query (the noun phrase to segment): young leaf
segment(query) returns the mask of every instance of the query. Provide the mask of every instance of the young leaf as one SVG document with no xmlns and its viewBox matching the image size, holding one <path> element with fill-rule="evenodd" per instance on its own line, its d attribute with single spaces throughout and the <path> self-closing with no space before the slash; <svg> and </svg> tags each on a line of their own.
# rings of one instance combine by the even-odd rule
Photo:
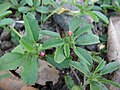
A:
<svg viewBox="0 0 120 90">
<path fill-rule="evenodd" d="M 73 32 L 79 27 L 81 22 L 79 17 L 73 17 L 69 24 L 69 30 Z"/>
<path fill-rule="evenodd" d="M 118 84 L 115 82 L 105 79 L 99 79 L 100 82 L 110 84 L 116 87 L 120 88 L 120 84 Z"/>
<path fill-rule="evenodd" d="M 55 52 L 54 59 L 57 63 L 62 63 L 66 58 L 63 52 L 63 50 L 62 46 L 58 47 L 57 47 Z"/>
<path fill-rule="evenodd" d="M 71 76 L 70 75 L 66 75 L 65 78 L 65 82 L 68 88 L 70 89 L 75 85 L 74 81 L 73 81 Z"/>
<path fill-rule="evenodd" d="M 104 65 L 105 66 L 106 63 L 103 59 L 96 68 L 94 72 L 95 73 L 99 72 L 102 68 L 103 70 Z"/>
<path fill-rule="evenodd" d="M 21 54 L 19 53 L 8 53 L 4 55 L 5 56 L 0 57 L 0 71 L 5 70 L 11 70 L 15 69 L 22 64 L 25 60 L 24 61 L 25 57 Z"/>
<path fill-rule="evenodd" d="M 55 47 L 62 46 L 64 44 L 64 40 L 59 38 L 53 38 L 46 40 L 43 44 L 43 49 L 49 49 Z"/>
<path fill-rule="evenodd" d="M 75 32 L 75 37 L 77 37 L 86 32 L 89 30 L 91 30 L 92 27 L 93 29 L 93 25 L 92 24 L 88 24 L 79 29 Z"/>
<path fill-rule="evenodd" d="M 33 0 L 26 0 L 26 1 L 28 5 L 33 6 Z"/>
<path fill-rule="evenodd" d="M 77 43 L 81 45 L 87 45 L 96 44 L 100 42 L 99 39 L 99 37 L 93 34 L 87 34 L 83 35 L 77 38 L 79 39 L 76 40 L 76 44 Z"/>
<path fill-rule="evenodd" d="M 22 65 L 22 70 L 21 77 L 26 84 L 34 84 L 36 82 L 38 74 L 38 63 L 37 58 L 35 55 L 34 57 L 30 58 L 32 57 L 28 57 L 26 62 Z"/>
<path fill-rule="evenodd" d="M 42 30 L 41 29 L 40 34 L 52 36 L 56 37 L 60 37 L 60 34 L 49 30 Z"/>
<path fill-rule="evenodd" d="M 70 56 L 70 49 L 69 44 L 64 44 L 64 52 L 66 57 L 69 58 Z"/>
<path fill-rule="evenodd" d="M 70 65 L 78 70 L 84 74 L 86 75 L 84 76 L 88 76 L 89 73 L 91 73 L 87 70 L 89 69 L 86 69 L 84 65 L 79 62 L 72 61 L 70 64 Z"/>
<path fill-rule="evenodd" d="M 109 63 L 106 65 L 104 67 L 100 72 L 103 76 L 104 75 L 112 72 L 120 68 L 120 64 L 117 62 L 112 62 L 110 63 Z"/>
<path fill-rule="evenodd" d="M 75 48 L 74 51 L 77 56 L 81 59 L 85 61 L 83 62 L 86 62 L 89 66 L 92 62 L 91 59 L 91 56 L 85 51 L 81 48 Z M 84 55 L 84 53 L 85 53 L 85 54 Z"/>
<path fill-rule="evenodd" d="M 97 11 L 93 11 L 93 13 L 94 13 L 107 24 L 109 23 L 109 21 L 107 17 L 103 14 L 102 13 Z"/>
<path fill-rule="evenodd" d="M 24 20 L 25 27 L 27 35 L 26 36 L 28 40 L 29 38 L 29 42 L 33 42 L 38 40 L 39 36 L 39 26 L 37 20 L 36 20 L 34 16 L 33 18 L 33 15 L 29 13 L 28 14 L 23 16 Z"/>
<path fill-rule="evenodd" d="M 12 24 L 14 21 L 15 20 L 8 18 L 4 18 L 6 19 L 0 20 L 0 27 L 4 25 Z"/>
</svg>

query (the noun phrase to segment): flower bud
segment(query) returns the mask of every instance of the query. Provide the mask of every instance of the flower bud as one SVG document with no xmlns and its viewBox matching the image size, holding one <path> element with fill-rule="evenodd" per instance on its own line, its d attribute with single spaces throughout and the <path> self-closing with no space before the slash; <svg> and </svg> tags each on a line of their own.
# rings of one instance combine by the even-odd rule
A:
<svg viewBox="0 0 120 90">
<path fill-rule="evenodd" d="M 46 56 L 45 55 L 45 52 L 40 52 L 39 56 L 40 55 L 42 57 Z"/>
<path fill-rule="evenodd" d="M 68 36 L 72 36 L 72 31 L 68 31 Z"/>
</svg>

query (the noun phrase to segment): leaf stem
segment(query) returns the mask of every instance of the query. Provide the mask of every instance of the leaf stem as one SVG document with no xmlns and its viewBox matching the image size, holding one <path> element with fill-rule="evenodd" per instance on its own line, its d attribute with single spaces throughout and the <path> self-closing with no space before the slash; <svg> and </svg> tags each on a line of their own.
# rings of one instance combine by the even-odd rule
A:
<svg viewBox="0 0 120 90">
<path fill-rule="evenodd" d="M 72 71 L 79 83 L 81 86 L 81 82 L 78 76 L 73 68 L 71 66 L 71 69 Z"/>
<path fill-rule="evenodd" d="M 11 30 L 15 33 L 21 38 L 22 38 L 22 34 L 21 36 L 13 27 L 9 26 Z"/>
</svg>

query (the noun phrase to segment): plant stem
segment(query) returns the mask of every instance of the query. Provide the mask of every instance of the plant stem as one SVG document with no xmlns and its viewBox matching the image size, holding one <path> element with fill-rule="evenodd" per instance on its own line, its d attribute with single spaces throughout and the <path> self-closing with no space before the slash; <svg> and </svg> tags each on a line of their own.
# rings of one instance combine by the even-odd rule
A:
<svg viewBox="0 0 120 90">
<path fill-rule="evenodd" d="M 78 76 L 73 68 L 71 66 L 71 69 L 72 71 L 79 83 L 81 86 L 81 82 Z"/>
<path fill-rule="evenodd" d="M 11 30 L 15 33 L 21 38 L 22 38 L 22 34 L 21 36 L 13 27 L 9 26 Z"/>
</svg>

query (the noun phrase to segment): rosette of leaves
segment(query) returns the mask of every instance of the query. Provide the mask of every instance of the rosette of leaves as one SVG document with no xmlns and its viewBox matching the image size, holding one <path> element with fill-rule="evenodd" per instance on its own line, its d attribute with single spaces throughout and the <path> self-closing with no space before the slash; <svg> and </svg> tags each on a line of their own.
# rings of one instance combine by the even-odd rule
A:
<svg viewBox="0 0 120 90">
<path fill-rule="evenodd" d="M 104 11 L 107 11 L 107 9 L 116 11 L 116 12 L 120 13 L 120 1 L 118 0 L 114 0 L 111 2 L 112 1 L 106 2 L 101 2 L 101 6 L 99 7 L 103 8 Z"/>
<path fill-rule="evenodd" d="M 34 16 L 32 14 L 28 13 L 28 14 L 23 16 L 24 20 L 25 27 L 26 33 L 24 36 L 21 36 L 18 32 L 13 29 L 15 32 L 20 38 L 20 44 L 13 49 L 12 52 L 8 53 L 7 53 L 1 57 L 0 58 L 0 71 L 14 70 L 15 69 L 20 66 L 21 66 L 22 70 L 21 75 L 21 77 L 26 84 L 34 84 L 36 81 L 38 73 L 38 69 L 39 65 L 38 60 L 39 54 L 41 50 L 41 43 L 40 45 L 37 43 L 36 42 L 39 38 L 39 28 L 38 23 Z"/>
<path fill-rule="evenodd" d="M 78 0 L 71 0 L 71 4 L 72 4 L 78 8 L 78 10 L 76 11 L 70 11 L 68 14 L 72 15 L 83 16 L 87 15 L 91 17 L 92 17 L 92 18 L 95 22 L 99 22 L 99 18 L 100 19 L 105 23 L 108 24 L 109 22 L 108 18 L 101 12 L 99 11 L 102 11 L 102 8 L 99 6 L 94 5 L 94 2 L 100 1 L 98 0 L 93 1 L 95 0 L 84 0 L 84 2 L 80 4 L 76 1 Z"/>
<path fill-rule="evenodd" d="M 23 6 L 19 7 L 18 11 L 24 13 L 31 12 L 36 13 L 34 12 L 47 13 L 51 12 L 51 8 L 53 8 L 50 6 L 54 6 L 52 7 L 57 8 L 57 6 L 55 2 L 53 1 L 55 0 L 41 0 L 43 1 L 37 0 L 25 0 L 28 6 Z"/>
<path fill-rule="evenodd" d="M 73 62 L 70 64 L 85 75 L 84 82 L 80 85 L 76 85 L 74 82 L 74 81 L 70 75 L 65 76 L 65 81 L 67 86 L 70 90 L 74 90 L 73 88 L 77 88 L 76 90 L 85 90 L 87 85 L 90 85 L 90 90 L 109 90 L 106 85 L 106 84 L 110 84 L 116 87 L 120 88 L 120 85 L 110 80 L 105 79 L 103 76 L 103 75 L 108 74 L 120 68 L 120 64 L 117 62 L 113 62 L 106 64 L 106 61 L 102 60 L 101 61 L 95 69 L 96 70 L 91 69 L 90 71 L 89 67 L 88 69 L 83 66 L 85 63 L 86 62 Z M 88 67 L 90 66 L 86 66 Z"/>
<path fill-rule="evenodd" d="M 71 56 L 70 52 L 71 48 L 77 56 L 81 59 L 83 60 L 88 64 L 92 63 L 91 60 L 91 58 L 87 51 L 86 50 L 79 47 L 81 45 L 88 45 L 95 44 L 99 43 L 99 37 L 91 33 L 91 29 L 93 28 L 93 25 L 89 24 L 85 24 L 85 22 L 83 26 L 81 26 L 79 25 L 84 23 L 82 22 L 81 18 L 77 17 L 74 17 L 71 21 L 71 23 L 69 25 L 69 30 L 73 32 L 72 36 L 68 36 L 67 33 L 65 37 L 61 38 L 60 35 L 54 32 L 50 33 L 51 32 L 46 30 L 42 30 L 39 32 L 43 34 L 43 35 L 45 34 L 53 36 L 56 36 L 56 39 L 55 37 L 47 40 L 44 42 L 42 46 L 43 46 L 43 49 L 49 49 L 55 47 L 56 47 L 56 49 L 54 57 L 55 62 L 60 63 L 64 62 L 65 60 L 69 58 L 70 60 Z M 85 56 L 81 54 L 86 53 L 86 56 L 87 54 L 89 58 L 90 57 L 90 59 L 89 59 Z"/>
</svg>

